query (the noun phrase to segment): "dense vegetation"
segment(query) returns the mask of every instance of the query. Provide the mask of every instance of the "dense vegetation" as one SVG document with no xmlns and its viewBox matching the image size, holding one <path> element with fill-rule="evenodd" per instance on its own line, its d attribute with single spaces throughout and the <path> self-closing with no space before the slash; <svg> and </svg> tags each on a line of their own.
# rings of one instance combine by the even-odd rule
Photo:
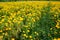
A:
<svg viewBox="0 0 60 40">
<path fill-rule="evenodd" d="M 1 2 L 0 5 L 0 40 L 58 40 L 56 39 L 60 40 L 60 3 L 58 2 L 4 2 L 6 3 Z"/>
</svg>

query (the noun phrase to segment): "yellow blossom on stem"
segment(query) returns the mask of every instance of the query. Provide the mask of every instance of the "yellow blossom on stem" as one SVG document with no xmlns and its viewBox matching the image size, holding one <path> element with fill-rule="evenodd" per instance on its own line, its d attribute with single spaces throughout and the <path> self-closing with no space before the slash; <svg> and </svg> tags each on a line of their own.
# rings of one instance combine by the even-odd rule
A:
<svg viewBox="0 0 60 40">
<path fill-rule="evenodd" d="M 26 34 L 24 34 L 22 35 L 26 37 Z"/>
<path fill-rule="evenodd" d="M 24 18 L 20 17 L 20 21 L 23 21 L 23 19 Z"/>
<path fill-rule="evenodd" d="M 27 32 L 30 32 L 30 30 L 27 30 Z"/>
<path fill-rule="evenodd" d="M 52 39 L 55 40 L 57 40 L 57 38 Z"/>
<path fill-rule="evenodd" d="M 32 36 L 29 36 L 29 38 L 32 38 Z"/>
<path fill-rule="evenodd" d="M 35 32 L 36 35 L 38 35 L 38 32 Z"/>
<path fill-rule="evenodd" d="M 11 38 L 11 40 L 15 40 L 15 38 Z"/>
<path fill-rule="evenodd" d="M 28 38 L 28 36 L 25 37 Z"/>
</svg>

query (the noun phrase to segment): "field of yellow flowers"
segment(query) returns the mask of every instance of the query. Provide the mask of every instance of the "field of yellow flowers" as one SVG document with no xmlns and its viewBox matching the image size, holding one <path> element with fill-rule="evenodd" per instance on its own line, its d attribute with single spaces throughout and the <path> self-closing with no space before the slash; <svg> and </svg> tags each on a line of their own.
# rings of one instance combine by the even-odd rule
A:
<svg viewBox="0 0 60 40">
<path fill-rule="evenodd" d="M 20 1 L 22 2 L 0 2 L 0 40 L 60 40 L 60 2 L 47 2 L 49 1 L 45 2 L 41 1 L 42 2 L 38 1 L 37 2 L 35 1 L 29 1 L 31 2 L 27 1 L 22 1 L 24 2 Z"/>
</svg>

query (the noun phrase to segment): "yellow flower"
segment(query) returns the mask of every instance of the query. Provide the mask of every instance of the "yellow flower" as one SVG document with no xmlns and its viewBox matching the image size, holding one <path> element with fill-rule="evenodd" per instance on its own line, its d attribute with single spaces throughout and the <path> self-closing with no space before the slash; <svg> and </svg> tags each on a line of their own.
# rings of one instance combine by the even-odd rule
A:
<svg viewBox="0 0 60 40">
<path fill-rule="evenodd" d="M 27 38 L 28 38 L 27 34 L 26 37 Z"/>
<path fill-rule="evenodd" d="M 11 28 L 8 29 L 11 30 Z"/>
<path fill-rule="evenodd" d="M 29 36 L 29 38 L 32 38 L 32 36 Z"/>
<path fill-rule="evenodd" d="M 57 39 L 60 40 L 60 38 Z"/>
<path fill-rule="evenodd" d="M 31 23 L 28 23 L 29 26 Z"/>
<path fill-rule="evenodd" d="M 17 14 L 20 14 L 20 11 L 18 11 Z"/>
<path fill-rule="evenodd" d="M 0 30 L 1 33 L 3 31 L 1 30 Z"/>
<path fill-rule="evenodd" d="M 22 35 L 26 37 L 26 34 L 24 34 Z"/>
<path fill-rule="evenodd" d="M 1 33 L 4 35 L 6 33 Z"/>
<path fill-rule="evenodd" d="M 23 26 L 27 28 L 29 27 L 27 26 Z"/>
<path fill-rule="evenodd" d="M 39 20 L 39 17 L 37 17 L 37 20 Z"/>
<path fill-rule="evenodd" d="M 30 32 L 30 30 L 27 30 L 27 32 Z"/>
<path fill-rule="evenodd" d="M 59 22 L 57 22 L 57 25 L 59 25 Z"/>
<path fill-rule="evenodd" d="M 15 38 L 10 39 L 13 40 L 15 40 Z"/>
<path fill-rule="evenodd" d="M 56 25 L 56 28 L 60 28 L 60 26 Z"/>
<path fill-rule="evenodd" d="M 8 20 L 12 19 L 11 15 L 8 19 L 10 19 Z"/>
<path fill-rule="evenodd" d="M 0 21 L 3 22 L 5 20 L 3 19 Z"/>
<path fill-rule="evenodd" d="M 32 15 L 33 14 L 29 13 L 28 16 L 31 17 Z"/>
<path fill-rule="evenodd" d="M 7 27 L 5 30 L 9 30 Z"/>
<path fill-rule="evenodd" d="M 12 21 L 8 20 L 9 23 L 12 23 L 10 22 Z"/>
<path fill-rule="evenodd" d="M 25 31 L 22 32 L 25 33 Z"/>
<path fill-rule="evenodd" d="M 10 16 L 13 18 L 16 16 L 14 15 Z"/>
<path fill-rule="evenodd" d="M 4 18 L 6 16 L 1 16 Z"/>
<path fill-rule="evenodd" d="M 59 28 L 60 28 L 59 23 L 60 22 L 57 22 L 56 27 Z"/>
<path fill-rule="evenodd" d="M 36 19 L 32 18 L 32 21 L 35 22 L 35 20 Z"/>
<path fill-rule="evenodd" d="M 60 20 L 57 21 L 60 22 Z"/>
<path fill-rule="evenodd" d="M 5 23 L 6 26 L 8 26 L 8 23 Z"/>
<path fill-rule="evenodd" d="M 3 21 L 0 22 L 1 24 L 2 22 Z"/>
<path fill-rule="evenodd" d="M 36 31 L 35 34 L 37 33 Z"/>
<path fill-rule="evenodd" d="M 36 35 L 39 35 L 37 34 L 39 33 L 35 32 Z"/>
<path fill-rule="evenodd" d="M 19 25 L 20 23 L 20 21 L 16 21 L 18 22 Z"/>
<path fill-rule="evenodd" d="M 20 21 L 24 20 L 22 19 L 24 18 L 20 17 Z"/>
<path fill-rule="evenodd" d="M 33 40 L 32 38 L 31 40 Z"/>
<path fill-rule="evenodd" d="M 38 34 L 39 33 L 35 34 L 38 35 Z"/>
<path fill-rule="evenodd" d="M 3 38 L 3 36 L 0 36 L 0 38 Z"/>
<path fill-rule="evenodd" d="M 53 28 L 50 28 L 51 31 Z"/>
<path fill-rule="evenodd" d="M 54 15 L 55 18 L 57 15 Z"/>
<path fill-rule="evenodd" d="M 14 19 L 13 22 L 17 22 L 17 19 Z"/>
</svg>

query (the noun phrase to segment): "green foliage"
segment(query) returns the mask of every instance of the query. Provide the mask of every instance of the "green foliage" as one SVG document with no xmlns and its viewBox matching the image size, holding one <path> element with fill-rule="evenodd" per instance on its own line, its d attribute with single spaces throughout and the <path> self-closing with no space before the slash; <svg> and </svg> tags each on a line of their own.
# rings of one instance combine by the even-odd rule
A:
<svg viewBox="0 0 60 40">
<path fill-rule="evenodd" d="M 41 16 L 40 20 L 36 22 L 35 27 L 36 25 L 36 30 L 38 30 L 39 34 L 39 40 L 53 40 L 53 38 L 56 38 L 54 37 L 59 38 L 60 38 L 60 36 L 59 32 L 60 30 L 59 31 L 60 28 L 59 29 L 55 27 L 57 23 L 57 21 L 56 23 L 57 19 L 60 19 L 56 17 L 58 16 L 54 17 L 53 15 L 56 13 L 50 11 L 52 7 L 55 7 L 50 5 L 52 4 L 47 4 L 49 5 L 45 7 L 45 5 L 42 9 L 41 12 Z M 57 34 L 55 34 L 56 31 Z M 59 15 L 59 14 L 58 13 L 58 15 Z"/>
</svg>

